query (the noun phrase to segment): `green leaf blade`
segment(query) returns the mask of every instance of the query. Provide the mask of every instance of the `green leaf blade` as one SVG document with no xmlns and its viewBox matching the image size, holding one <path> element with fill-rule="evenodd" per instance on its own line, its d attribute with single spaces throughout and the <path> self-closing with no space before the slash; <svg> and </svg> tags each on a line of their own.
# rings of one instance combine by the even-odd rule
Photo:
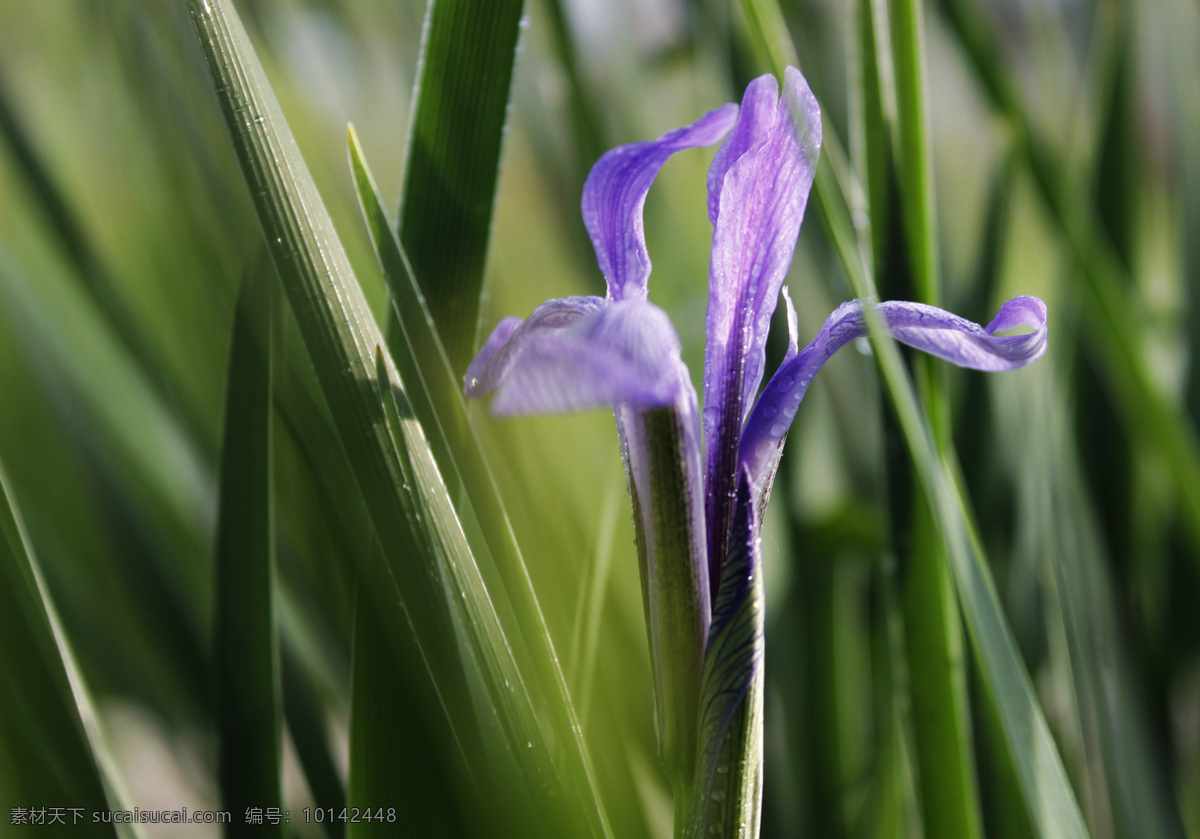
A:
<svg viewBox="0 0 1200 839">
<path fill-rule="evenodd" d="M 0 800 L 6 822 L 12 825 L 15 808 L 58 806 L 84 808 L 84 815 L 117 807 L 106 790 L 107 755 L 103 753 L 90 701 L 75 671 L 34 557 L 29 550 L 6 477 L 0 468 L 0 635 L 5 640 L 0 646 Z M 118 836 L 111 824 L 100 827 L 98 835 Z M 63 814 L 69 825 L 74 814 L 67 812 Z"/>
<path fill-rule="evenodd" d="M 415 634 L 420 657 L 431 678 L 428 687 L 445 710 L 467 764 L 497 763 L 488 774 L 507 799 L 545 808 L 539 831 L 574 830 L 566 825 L 586 825 L 583 831 L 604 835 L 603 819 L 597 809 L 566 790 L 550 735 L 542 727 L 529 680 L 519 667 L 457 517 L 426 438 L 324 207 L 245 33 L 228 0 L 193 0 L 189 5 L 225 122 L 271 253 L 383 552 L 387 574 L 395 591 L 389 608 L 398 627 L 403 620 Z"/>
<path fill-rule="evenodd" d="M 274 541 L 271 445 L 273 274 L 264 260 L 255 260 L 244 275 L 236 309 L 227 388 L 224 441 L 221 454 L 215 580 L 214 682 L 219 740 L 218 775 L 223 806 L 238 816 L 231 824 L 231 835 L 283 836 L 282 823 L 249 824 L 242 816 L 248 808 L 282 808 L 280 781 L 281 740 L 279 670 L 272 597 L 274 570 Z"/>
<path fill-rule="evenodd" d="M 464 370 L 473 352 L 485 261 L 514 65 L 525 0 L 498 0 L 481 4 L 472 0 L 431 0 L 409 141 L 399 224 L 400 236 L 414 268 L 455 372 Z"/>
<path fill-rule="evenodd" d="M 558 656 L 490 466 L 467 420 L 465 397 L 401 242 L 392 227 L 353 127 L 349 131 L 349 152 L 360 203 L 393 303 L 390 313 L 397 330 L 390 346 L 404 375 L 414 384 L 409 390 L 414 412 L 428 435 L 440 468 L 465 490 L 465 503 L 479 519 L 488 554 L 495 565 L 496 578 L 516 616 L 516 627 L 511 627 L 510 638 L 522 638 L 546 701 L 546 708 L 556 731 L 571 733 L 563 758 L 571 769 L 572 780 L 593 803 L 604 822 L 588 752 Z"/>
</svg>

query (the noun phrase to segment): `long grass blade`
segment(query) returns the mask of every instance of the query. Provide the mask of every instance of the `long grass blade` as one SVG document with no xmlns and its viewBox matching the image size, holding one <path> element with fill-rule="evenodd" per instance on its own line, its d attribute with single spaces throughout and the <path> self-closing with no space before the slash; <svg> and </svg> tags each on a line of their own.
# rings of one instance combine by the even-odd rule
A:
<svg viewBox="0 0 1200 839">
<path fill-rule="evenodd" d="M 591 799 L 602 816 L 587 748 L 583 740 L 577 714 L 544 617 L 489 464 L 467 420 L 466 406 L 460 385 L 402 245 L 389 224 L 386 211 L 353 129 L 349 133 L 350 157 L 362 208 L 391 294 L 398 338 L 394 351 L 403 370 L 412 370 L 410 396 L 414 411 L 430 439 L 443 473 L 452 475 L 466 495 L 465 502 L 480 522 L 487 553 L 496 565 L 496 578 L 515 615 L 515 624 L 507 634 L 512 639 L 521 638 L 531 657 L 533 670 L 546 697 L 546 709 L 557 730 L 571 733 L 564 759 L 572 771 L 572 782 L 580 785 L 580 793 Z"/>
<path fill-rule="evenodd" d="M 112 780 L 111 758 L 107 755 L 87 690 L 79 676 L 18 515 L 6 477 L 0 469 L 0 632 L 4 640 L 0 645 L 0 798 L 5 824 L 39 827 L 57 823 L 47 817 L 47 808 L 58 808 L 57 818 L 64 825 L 80 824 L 84 820 L 99 836 L 119 836 L 112 824 L 91 825 L 92 813 L 121 808 Z"/>
<path fill-rule="evenodd" d="M 1131 289 L 1120 261 L 1086 197 L 1063 182 L 1064 162 L 1035 131 L 1023 103 L 1003 70 L 1004 66 L 978 10 L 965 0 L 939 0 L 938 8 L 946 18 L 990 104 L 1016 127 L 1019 151 L 1043 201 L 1084 281 L 1086 314 L 1091 327 L 1085 337 L 1103 357 L 1107 388 L 1125 423 L 1143 442 L 1162 453 L 1183 501 L 1188 532 L 1193 545 L 1190 555 L 1200 563 L 1200 442 L 1193 424 L 1179 411 L 1154 374 L 1137 337 L 1147 334 L 1144 303 Z"/>
<path fill-rule="evenodd" d="M 995 695 L 1005 736 L 1036 828 L 1043 839 L 1082 839 L 1089 835 L 1072 788 L 1000 604 L 953 461 L 939 455 L 934 430 L 920 404 L 894 341 L 889 340 L 872 312 L 867 318 L 884 387 L 895 411 L 921 485 L 926 495 L 939 537 L 944 543 L 968 634 L 981 663 L 986 687 Z M 856 296 L 863 299 L 877 298 L 865 230 L 854 225 L 851 207 L 861 207 L 861 190 L 855 188 L 835 132 L 824 133 L 823 156 L 830 164 L 819 168 L 815 185 L 819 209 Z M 759 42 L 768 42 L 767 35 L 758 35 Z"/>
<path fill-rule="evenodd" d="M 338 813 L 346 806 L 346 797 L 329 744 L 328 725 L 321 699 L 297 658 L 286 643 L 281 646 L 280 665 L 282 706 L 288 730 L 296 749 L 297 756 L 309 788 L 318 807 L 329 808 Z M 345 834 L 345 825 L 339 820 L 329 820 L 324 823 L 325 834 L 331 839 L 341 839 Z"/>
<path fill-rule="evenodd" d="M 398 229 L 455 372 L 464 370 L 474 351 L 485 260 L 524 0 L 496 0 L 482 4 L 469 0 L 430 0 L 420 64 L 421 68 L 408 140 L 406 169 Z"/>
<path fill-rule="evenodd" d="M 517 666 L 422 430 L 412 411 L 404 386 L 363 297 L 330 220 L 234 10 L 227 0 L 194 0 L 189 6 L 223 115 L 268 244 L 382 548 L 386 564 L 427 668 L 469 763 L 490 756 L 514 765 L 518 785 L 549 808 L 540 826 L 549 832 L 580 821 L 593 833 L 604 833 L 598 812 L 563 791 L 563 776 L 538 718 L 529 683 Z M 486 712 L 477 717 L 472 684 L 484 695 Z M 512 773 L 491 773 L 502 783 L 513 781 Z"/>
<path fill-rule="evenodd" d="M 275 278 L 265 258 L 252 261 L 243 277 L 235 314 L 225 410 L 225 429 L 221 457 L 215 572 L 214 688 L 219 741 L 218 776 L 223 807 L 239 816 L 230 824 L 230 835 L 283 836 L 283 822 L 266 819 L 254 824 L 244 816 L 249 809 L 283 808 L 280 784 L 281 744 L 279 666 L 273 603 L 274 551 L 271 436 L 272 372 L 271 352 Z"/>
<path fill-rule="evenodd" d="M 1083 499 L 1080 470 L 1074 456 L 1058 454 L 1060 468 L 1049 471 L 1034 465 L 1051 451 L 1068 447 L 1070 411 L 1063 388 L 1048 388 L 1044 395 L 1025 393 L 1029 388 L 1015 388 L 1024 401 L 1035 400 L 1036 408 L 1019 417 L 1008 400 L 999 400 L 998 411 L 1010 414 L 1002 424 L 1011 439 L 1036 440 L 1029 463 L 1015 467 L 1027 540 L 1051 547 L 1042 561 L 1047 568 L 1049 624 L 1063 637 L 1073 699 L 1083 736 L 1084 759 L 1083 776 L 1090 789 L 1090 814 L 1098 834 L 1166 839 L 1182 839 L 1186 835 L 1175 799 L 1149 735 L 1141 683 L 1117 632 L 1120 623 L 1104 550 L 1097 537 L 1101 533 Z M 1043 434 L 1031 433 L 1035 425 Z"/>
<path fill-rule="evenodd" d="M 899 541 L 903 564 L 903 604 L 912 702 L 912 716 L 924 826 L 931 836 L 979 837 L 982 833 L 969 725 L 959 609 L 954 597 L 949 565 L 919 486 L 913 487 L 910 467 L 889 463 L 889 471 L 902 472 L 909 486 L 893 486 L 892 502 L 904 510 L 903 498 L 911 494 L 916 497 L 905 513 L 893 508 L 893 516 L 912 515 L 911 540 Z M 920 0 L 894 0 L 887 7 L 896 103 L 894 132 L 865 139 L 868 146 L 896 137 L 894 171 L 878 174 L 897 187 L 898 201 L 886 196 L 880 226 L 898 217 L 904 238 L 903 261 L 891 262 L 887 253 L 876 252 L 874 263 L 904 279 L 886 283 L 901 296 L 940 306 L 941 294 L 929 129 L 923 22 Z M 915 359 L 923 405 L 943 455 L 950 447 L 944 368 L 925 355 Z"/>
<path fill-rule="evenodd" d="M 398 831 L 413 836 L 466 837 L 473 834 L 465 828 L 469 814 L 480 809 L 480 799 L 455 794 L 456 790 L 472 786 L 453 756 L 453 741 L 444 726 L 416 725 L 413 721 L 430 717 L 417 695 L 406 689 L 407 675 L 419 666 L 419 657 L 407 637 L 397 646 L 385 612 L 381 611 L 369 588 L 374 582 L 365 574 L 360 584 L 354 619 L 350 722 L 350 777 L 348 806 L 373 815 L 370 819 L 353 822 L 345 827 L 349 839 L 395 836 Z M 380 820 L 373 817 L 383 804 Z"/>
</svg>

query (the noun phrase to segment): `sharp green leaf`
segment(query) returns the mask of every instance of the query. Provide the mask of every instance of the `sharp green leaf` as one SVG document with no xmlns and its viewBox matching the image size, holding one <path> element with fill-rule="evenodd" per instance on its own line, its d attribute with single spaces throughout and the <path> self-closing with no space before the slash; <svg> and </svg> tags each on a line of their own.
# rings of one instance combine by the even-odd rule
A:
<svg viewBox="0 0 1200 839">
<path fill-rule="evenodd" d="M 407 148 L 407 161 L 398 229 L 454 369 L 461 373 L 473 354 L 488 239 L 524 0 L 496 0 L 482 4 L 469 0 L 430 0 L 418 82 Z"/>
<path fill-rule="evenodd" d="M 922 410 L 895 343 L 884 336 L 872 310 L 867 318 L 884 387 L 894 408 L 920 483 L 927 497 L 937 532 L 943 541 L 968 634 L 982 665 L 986 687 L 996 695 L 1000 719 L 1036 829 L 1043 839 L 1080 839 L 1089 835 L 1058 752 L 996 594 L 957 474 L 950 465 L 953 461 L 938 452 L 934 428 Z M 820 211 L 856 297 L 867 299 L 877 296 L 863 228 L 853 225 L 854 198 L 862 193 L 854 187 L 835 131 L 825 131 L 822 157 L 831 164 L 819 166 L 815 187 Z M 760 34 L 757 39 L 765 44 L 769 37 Z"/>
<path fill-rule="evenodd" d="M 490 756 L 515 765 L 520 785 L 550 808 L 544 821 L 547 831 L 580 820 L 596 833 L 604 833 L 598 812 L 562 790 L 563 778 L 529 692 L 529 683 L 517 666 L 421 428 L 329 218 L 235 12 L 226 0 L 193 0 L 190 9 L 225 122 L 267 242 L 382 548 L 386 564 L 430 677 L 469 762 Z M 476 716 L 475 695 L 485 697 L 486 713 Z"/>
<path fill-rule="evenodd" d="M 1088 320 L 1093 326 L 1085 336 L 1103 358 L 1108 390 L 1128 427 L 1160 452 L 1169 465 L 1185 507 L 1189 534 L 1193 543 L 1192 558 L 1200 558 L 1200 503 L 1200 445 L 1194 424 L 1176 409 L 1153 372 L 1136 336 L 1148 335 L 1144 300 L 1132 287 L 1094 209 L 1085 202 L 1084 196 L 1064 183 L 1062 161 L 1036 131 L 999 58 L 978 11 L 963 0 L 940 0 L 938 7 L 946 17 L 991 105 L 1014 124 L 1018 131 L 1017 147 L 1070 255 L 1082 275 L 1086 292 L 1084 299 Z"/>
<path fill-rule="evenodd" d="M 271 352 L 275 278 L 264 258 L 251 262 L 244 276 L 235 315 L 226 399 L 224 440 L 222 445 L 215 568 L 214 667 L 215 708 L 219 732 L 219 779 L 223 807 L 240 816 L 231 823 L 231 835 L 283 836 L 283 824 L 248 824 L 242 816 L 249 807 L 281 808 L 280 767 L 279 669 L 272 598 L 274 558 L 271 434 L 272 372 Z"/>
<path fill-rule="evenodd" d="M 0 470 L 0 627 L 5 641 L 0 646 L 0 799 L 5 822 L 14 825 L 17 809 L 28 819 L 30 809 L 51 806 L 83 808 L 84 814 L 107 810 L 119 800 L 113 796 L 105 765 L 109 762 L 88 693 L 81 681 L 34 558 L 29 549 L 5 475 Z M 118 836 L 111 824 L 100 827 L 98 835 Z M 64 812 L 61 817 L 74 820 L 74 813 Z"/>
<path fill-rule="evenodd" d="M 572 783 L 580 784 L 581 793 L 596 801 L 592 769 L 565 677 L 489 464 L 467 420 L 465 402 L 460 385 L 403 248 L 387 218 L 386 211 L 352 128 L 349 133 L 350 156 L 360 201 L 392 300 L 392 312 L 400 339 L 393 344 L 400 366 L 413 384 L 410 393 L 414 412 L 432 441 L 432 447 L 444 474 L 454 475 L 454 481 L 464 488 L 467 504 L 480 522 L 488 554 L 497 567 L 495 577 L 515 613 L 515 623 L 506 634 L 511 639 L 521 638 L 530 655 L 556 730 L 571 732 L 570 747 L 563 757 L 571 768 Z"/>
</svg>

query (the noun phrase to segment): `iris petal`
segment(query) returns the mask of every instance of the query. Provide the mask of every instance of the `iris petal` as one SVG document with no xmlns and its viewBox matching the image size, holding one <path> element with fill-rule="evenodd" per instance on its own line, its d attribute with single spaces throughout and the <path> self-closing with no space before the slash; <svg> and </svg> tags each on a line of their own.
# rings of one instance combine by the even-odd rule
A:
<svg viewBox="0 0 1200 839">
<path fill-rule="evenodd" d="M 476 398 L 501 386 L 506 381 L 509 371 L 520 356 L 523 349 L 535 343 L 538 335 L 554 333 L 603 307 L 606 301 L 596 297 L 571 297 L 549 300 L 537 307 L 527 320 L 513 316 L 507 317 L 500 321 L 468 367 L 464 377 L 464 393 L 469 398 Z"/>
<path fill-rule="evenodd" d="M 763 76 L 748 87 L 738 123 L 715 158 L 710 177 L 710 216 L 715 195 L 717 206 L 711 261 L 704 380 L 704 434 L 707 447 L 706 472 L 706 513 L 708 517 L 710 577 L 716 579 L 732 519 L 736 483 L 738 439 L 763 374 L 767 331 L 791 260 L 815 175 L 821 139 L 820 109 L 800 72 L 788 67 L 780 97 L 773 76 Z"/>
<path fill-rule="evenodd" d="M 1043 300 L 1027 296 L 1010 299 L 986 328 L 933 306 L 895 300 L 874 305 L 891 337 L 903 343 L 963 367 L 994 372 L 1017 369 L 1042 357 L 1047 345 L 1047 312 Z M 784 362 L 765 388 L 749 418 L 740 443 L 739 463 L 749 470 L 756 492 L 761 492 L 770 480 L 787 432 L 812 379 L 827 360 L 845 344 L 868 333 L 861 302 L 853 301 L 841 305 L 827 320 L 814 340 L 792 359 Z M 996 333 L 1022 327 L 1033 330 L 1026 334 L 1001 336 Z"/>
<path fill-rule="evenodd" d="M 477 396 L 491 390 L 499 391 L 491 407 L 496 414 L 519 414 L 564 412 L 620 404 L 640 409 L 673 405 L 686 385 L 691 390 L 687 372 L 680 358 L 680 343 L 666 313 L 647 301 L 631 300 L 608 304 L 598 298 L 581 297 L 547 301 L 524 322 L 502 321 L 468 371 L 466 379 L 467 396 Z"/>
<path fill-rule="evenodd" d="M 720 140 L 734 123 L 738 110 L 736 105 L 728 104 L 706 114 L 693 124 L 667 132 L 656 140 L 631 144 L 614 148 L 602 156 L 593 167 L 584 186 L 582 201 L 583 219 L 594 246 L 598 262 L 607 284 L 609 299 L 645 298 L 651 266 L 644 235 L 643 208 L 648 191 L 660 169 L 672 154 L 683 149 L 710 145 Z"/>
</svg>

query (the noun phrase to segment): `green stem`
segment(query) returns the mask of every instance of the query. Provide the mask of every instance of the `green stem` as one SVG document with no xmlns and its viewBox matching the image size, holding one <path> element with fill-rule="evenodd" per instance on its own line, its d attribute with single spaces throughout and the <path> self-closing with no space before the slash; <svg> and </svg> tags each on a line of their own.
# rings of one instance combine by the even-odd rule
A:
<svg viewBox="0 0 1200 839">
<path fill-rule="evenodd" d="M 747 480 L 743 477 L 738 488 L 729 549 L 714 605 L 700 691 L 697 761 L 690 822 L 683 835 L 695 837 L 717 836 L 756 839 L 760 830 L 763 775 L 763 665 L 765 613 L 758 519 Z"/>
<path fill-rule="evenodd" d="M 632 415 L 619 413 L 631 462 L 630 488 L 633 504 L 641 580 L 654 679 L 660 755 L 679 801 L 688 797 L 695 769 L 697 718 L 705 643 L 709 625 L 709 598 L 702 528 L 695 526 L 703 519 L 698 452 L 689 457 L 684 446 L 684 417 L 669 407 Z M 648 481 L 649 498 L 641 498 L 634 476 L 643 469 Z M 642 455 L 648 460 L 644 465 L 636 462 Z"/>
<path fill-rule="evenodd" d="M 961 622 L 945 549 L 937 535 L 923 491 L 914 484 L 908 464 L 893 463 L 896 479 L 892 481 L 893 522 L 902 538 L 895 540 L 903 561 L 902 599 L 919 791 L 926 834 L 931 837 L 981 837 L 981 820 L 971 744 L 963 661 Z M 892 276 L 883 283 L 891 292 L 937 306 L 941 302 L 924 59 L 923 26 L 920 0 L 892 0 L 888 6 L 897 109 L 891 147 L 886 137 L 867 138 L 877 154 L 868 156 L 868 164 L 876 166 L 891 157 L 889 169 L 870 171 L 871 196 L 884 202 L 871 212 L 878 215 L 877 248 L 882 240 L 887 250 L 876 252 L 875 263 Z M 931 423 L 936 449 L 944 456 L 950 446 L 950 423 L 944 384 L 944 370 L 930 357 L 915 362 L 921 400 Z M 864 28 L 865 71 L 879 70 L 873 27 Z M 887 119 L 880 110 L 868 116 L 868 125 L 883 127 Z M 899 261 L 882 259 L 898 247 L 905 259 Z M 898 188 L 898 202 L 886 198 L 893 182 Z M 881 96 L 867 104 L 881 110 Z M 917 499 L 910 505 L 904 501 L 904 495 Z"/>
</svg>

